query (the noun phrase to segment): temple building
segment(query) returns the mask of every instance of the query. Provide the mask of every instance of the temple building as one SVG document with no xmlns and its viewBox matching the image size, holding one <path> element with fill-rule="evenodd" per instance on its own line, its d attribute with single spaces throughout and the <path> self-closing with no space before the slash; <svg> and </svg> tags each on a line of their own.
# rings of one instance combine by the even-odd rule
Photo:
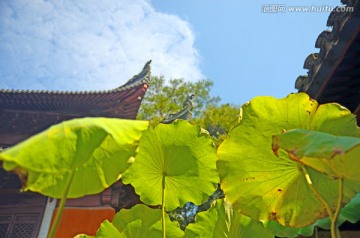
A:
<svg viewBox="0 0 360 238">
<path fill-rule="evenodd" d="M 302 92 L 306 92 L 312 98 L 321 103 L 336 102 L 346 107 L 354 113 L 357 117 L 358 124 L 360 125 L 360 2 L 357 0 L 342 0 L 341 2 L 346 5 L 337 7 L 329 16 L 326 25 L 330 28 L 321 33 L 316 40 L 315 47 L 320 49 L 318 53 L 313 53 L 308 56 L 304 63 L 304 68 L 308 70 L 308 75 L 298 77 L 295 88 Z"/>
<path fill-rule="evenodd" d="M 137 115 L 140 105 L 150 83 L 150 60 L 140 73 L 136 75 L 121 87 L 106 91 L 83 91 L 79 92 L 49 91 L 0 90 L 0 149 L 8 148 L 53 125 L 69 119 L 87 117 L 106 117 L 128 119 L 135 119 Z M 29 238 L 46 237 L 54 214 L 56 213 L 58 201 L 32 192 L 20 192 L 21 185 L 17 175 L 7 172 L 0 168 L 0 237 L 8 237 Z M 119 181 L 101 193 L 77 199 L 68 199 L 64 212 L 55 236 L 61 238 L 71 237 L 82 232 L 89 235 L 95 235 L 102 221 L 106 219 L 110 220 L 119 209 L 132 206 L 139 201 L 137 197 L 128 197 L 135 194 L 130 186 L 125 186 Z"/>
</svg>

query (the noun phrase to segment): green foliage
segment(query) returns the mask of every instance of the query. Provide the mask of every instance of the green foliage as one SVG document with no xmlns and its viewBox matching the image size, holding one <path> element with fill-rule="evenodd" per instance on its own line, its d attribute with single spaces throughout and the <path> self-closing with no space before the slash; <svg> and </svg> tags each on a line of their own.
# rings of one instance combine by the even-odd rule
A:
<svg viewBox="0 0 360 238">
<path fill-rule="evenodd" d="M 120 233 L 114 225 L 109 222 L 110 221 L 105 220 L 101 225 L 96 235 L 97 238 L 109 238 L 111 237 L 126 238 L 126 236 Z"/>
<path fill-rule="evenodd" d="M 284 150 L 288 153 L 290 159 L 292 159 L 310 167 L 318 171 L 334 178 L 343 178 L 351 180 L 360 181 L 360 174 L 358 170 L 360 167 L 360 138 L 341 136 L 336 136 L 326 133 L 297 129 L 295 130 L 291 130 L 283 134 L 279 135 L 273 137 L 273 149 L 276 153 L 280 148 Z"/>
<path fill-rule="evenodd" d="M 212 80 L 202 80 L 194 82 L 185 82 L 184 79 L 171 79 L 167 84 L 165 81 L 164 76 L 152 77 L 151 82 L 151 86 L 147 91 L 140 108 L 137 118 L 141 120 L 149 120 L 155 125 L 171 113 L 177 112 L 181 109 L 186 98 L 191 94 L 195 94 L 195 100 L 194 98 L 195 107 L 193 111 L 193 116 L 195 117 L 199 116 L 205 107 L 211 105 L 215 105 L 220 101 L 220 97 L 214 97 L 210 96 L 210 91 L 213 85 Z"/>
<path fill-rule="evenodd" d="M 219 180 L 216 168 L 216 150 L 210 137 L 201 127 L 192 125 L 186 121 L 179 120 L 171 124 L 160 124 L 154 128 L 150 128 L 143 136 L 139 146 L 135 161 L 129 169 L 124 173 L 123 180 L 125 184 L 131 183 L 141 200 L 148 205 L 160 205 L 162 202 L 162 184 L 164 180 L 166 198 L 165 203 L 165 207 L 167 211 L 173 210 L 189 201 L 200 204 L 207 200 L 209 196 L 214 191 Z"/>
<path fill-rule="evenodd" d="M 191 121 L 193 124 L 197 124 L 201 126 L 207 130 L 210 134 L 216 145 L 219 146 L 226 137 L 231 128 L 237 124 L 239 120 L 239 107 L 231 104 L 224 104 L 219 106 L 215 105 L 210 105 L 201 113 L 199 117 L 194 119 Z"/>
<path fill-rule="evenodd" d="M 197 220 L 195 224 L 190 224 L 187 228 L 185 232 L 185 238 L 201 237 L 214 238 L 224 238 L 228 237 L 247 238 L 259 237 L 264 238 L 271 238 L 275 236 L 267 229 L 263 225 L 260 221 L 254 220 L 242 214 L 236 210 L 233 210 L 230 204 L 223 199 L 222 199 L 215 202 L 215 205 L 206 212 L 202 212 L 197 215 Z"/>
<path fill-rule="evenodd" d="M 208 130 L 216 145 L 218 146 L 226 137 L 230 129 L 235 125 L 238 120 L 239 110 L 239 106 L 228 104 L 219 105 L 220 97 L 213 97 L 209 94 L 214 83 L 210 80 L 202 80 L 195 82 L 186 82 L 182 79 L 173 79 L 166 83 L 164 77 L 152 77 L 151 86 L 147 92 L 141 105 L 137 118 L 143 120 L 150 120 L 151 125 L 156 125 L 163 119 L 172 113 L 176 113 L 182 109 L 184 101 L 189 95 L 193 94 L 195 95 L 194 102 L 195 106 L 193 110 L 193 115 L 190 123 L 199 125 Z"/>
<path fill-rule="evenodd" d="M 29 190 L 41 193 L 48 196 L 56 198 L 62 198 L 66 192 L 66 198 L 75 198 L 90 194 L 98 193 L 118 180 L 120 175 L 129 167 L 128 159 L 135 155 L 135 151 L 143 131 L 147 129 L 149 123 L 145 121 L 136 121 L 102 118 L 86 118 L 67 121 L 53 126 L 41 133 L 36 135 L 25 141 L 0 154 L 0 158 L 3 162 L 4 169 L 9 171 L 13 170 L 16 171 L 26 184 L 24 190 Z"/>
<path fill-rule="evenodd" d="M 360 193 L 356 193 L 358 194 L 353 198 L 351 200 L 348 204 L 346 204 L 344 208 L 341 211 L 339 217 L 339 224 L 341 224 L 345 221 L 348 221 L 352 223 L 355 223 L 360 220 L 360 215 L 359 211 L 360 205 Z"/>
<path fill-rule="evenodd" d="M 272 141 L 272 136 L 291 129 L 300 128 L 326 132 L 335 135 L 343 134 L 353 136 L 359 136 L 359 129 L 356 124 L 355 117 L 346 109 L 336 104 L 327 104 L 319 106 L 316 101 L 311 100 L 307 95 L 302 93 L 290 95 L 283 99 L 276 99 L 272 97 L 256 97 L 242 107 L 242 119 L 239 125 L 230 132 L 229 137 L 218 149 L 219 160 L 218 167 L 221 179 L 221 186 L 230 202 L 243 213 L 254 219 L 265 220 L 275 220 L 283 225 L 297 227 L 313 224 L 317 219 L 327 216 L 337 208 L 339 196 L 339 182 L 315 170 L 290 159 L 284 150 L 280 150 L 277 157 L 273 152 L 271 147 Z M 343 203 L 348 202 L 360 188 L 360 184 L 346 180 L 344 180 Z M 325 201 L 330 209 L 324 210 L 324 204 L 313 190 L 317 190 L 319 194 L 326 196 Z M 307 180 L 308 176 L 311 181 Z"/>
<path fill-rule="evenodd" d="M 213 137 L 222 138 L 230 131 L 228 137 L 220 146 L 217 152 L 208 132 L 181 119 L 171 124 L 160 124 L 154 127 L 148 127 L 149 122 L 99 118 L 76 119 L 56 125 L 20 144 L 2 152 L 0 158 L 5 169 L 16 171 L 26 184 L 26 189 L 57 198 L 62 198 L 55 224 L 57 224 L 67 197 L 78 197 L 99 192 L 123 176 L 124 183 L 133 185 L 145 205 L 138 205 L 129 210 L 121 210 L 115 217 L 112 223 L 104 221 L 97 233 L 96 237 L 249 237 L 262 237 L 311 235 L 315 226 L 332 230 L 332 237 L 337 237 L 336 226 L 347 220 L 354 222 L 359 221 L 360 194 L 355 195 L 360 189 L 358 170 L 360 153 L 360 130 L 353 115 L 346 109 L 335 103 L 319 105 L 304 93 L 290 95 L 282 100 L 271 97 L 257 97 L 242 107 L 241 116 L 237 117 L 237 108 L 231 105 L 207 106 L 199 123 L 209 130 Z M 229 203 L 219 200 L 207 211 L 198 213 L 195 224 L 190 224 L 184 232 L 178 227 L 177 223 L 171 222 L 165 210 L 170 211 L 189 202 L 201 205 L 214 190 L 219 181 L 218 170 L 222 188 Z M 175 95 L 178 88 L 183 88 L 183 80 L 173 80 L 170 87 L 165 90 L 163 78 L 156 80 L 160 91 Z M 172 98 L 159 95 L 160 103 Z M 154 92 L 151 98 L 157 100 Z M 89 237 L 84 234 L 77 237 Z M 49 236 L 54 234 L 54 227 Z M 209 206 L 207 202 L 201 207 Z"/>
<path fill-rule="evenodd" d="M 312 236 L 315 226 L 328 231 L 331 227 L 331 221 L 328 216 L 327 218 L 317 220 L 314 224 L 308 226 L 297 228 L 285 226 L 281 225 L 275 221 L 269 221 L 265 223 L 265 227 L 271 231 L 278 237 L 298 237 L 298 235 L 308 236 Z M 346 221 L 350 222 L 355 223 L 360 220 L 360 215 L 359 211 L 360 203 L 360 192 L 355 197 L 351 199 L 351 201 L 342 208 L 337 221 L 337 226 L 339 226 Z"/>
<path fill-rule="evenodd" d="M 112 223 L 106 220 L 102 223 L 95 237 L 98 238 L 136 238 L 161 237 L 162 233 L 161 215 L 161 211 L 158 209 L 154 209 L 142 204 L 138 204 L 130 209 L 124 209 L 118 212 L 115 216 Z M 166 228 L 167 226 L 166 235 L 168 237 L 175 238 L 179 238 L 184 237 L 184 232 L 179 228 L 175 222 L 171 222 L 168 216 L 166 214 Z M 87 236 L 82 234 L 77 236 L 77 238 L 90 238 L 94 236 Z"/>
<path fill-rule="evenodd" d="M 124 237 L 131 238 L 135 237 L 140 238 L 157 237 L 161 237 L 162 232 L 161 215 L 161 210 L 157 209 L 152 209 L 145 205 L 139 204 L 128 210 L 124 209 L 116 214 L 113 221 L 113 225 L 121 232 Z M 184 232 L 179 228 L 175 222 L 171 222 L 167 214 L 166 215 L 166 236 L 175 238 L 184 236 Z"/>
<path fill-rule="evenodd" d="M 111 238 L 126 238 L 126 236 L 120 233 L 120 231 L 111 223 L 107 220 L 105 220 L 100 226 L 96 234 L 96 236 L 89 236 L 85 234 L 80 234 L 74 237 L 75 238 Z"/>
</svg>

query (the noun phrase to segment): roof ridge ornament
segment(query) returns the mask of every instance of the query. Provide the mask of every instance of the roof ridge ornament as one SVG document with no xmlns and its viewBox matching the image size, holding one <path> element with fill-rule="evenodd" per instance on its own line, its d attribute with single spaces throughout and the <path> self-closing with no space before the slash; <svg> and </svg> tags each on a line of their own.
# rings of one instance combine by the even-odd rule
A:
<svg viewBox="0 0 360 238">
<path fill-rule="evenodd" d="M 192 116 L 192 110 L 194 107 L 194 102 L 195 94 L 191 94 L 184 101 L 182 109 L 176 113 L 172 114 L 170 114 L 161 121 L 161 123 L 168 124 L 172 123 L 173 121 L 177 119 L 190 120 Z"/>
<path fill-rule="evenodd" d="M 151 67 L 150 65 L 152 61 L 153 60 L 149 60 L 144 66 L 142 70 L 139 74 L 135 75 L 122 86 L 121 86 L 116 89 L 123 88 L 121 87 L 132 85 L 137 83 L 137 82 L 145 80 L 147 84 L 148 83 L 149 85 L 150 79 Z"/>
</svg>

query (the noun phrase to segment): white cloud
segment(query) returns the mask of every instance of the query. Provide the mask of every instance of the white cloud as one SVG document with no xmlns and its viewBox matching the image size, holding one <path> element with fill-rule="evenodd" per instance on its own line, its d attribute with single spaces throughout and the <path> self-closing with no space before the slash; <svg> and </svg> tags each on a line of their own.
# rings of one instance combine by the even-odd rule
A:
<svg viewBox="0 0 360 238">
<path fill-rule="evenodd" d="M 194 35 L 189 24 L 176 16 L 162 13 L 155 11 L 147 0 L 31 0 L 1 0 L 0 5 L 0 88 L 13 89 L 94 90 L 99 90 L 115 88 L 123 84 L 135 74 L 139 73 L 143 66 L 148 60 L 152 59 L 152 75 L 163 75 L 167 78 L 182 78 L 192 81 L 204 78 L 199 68 L 199 57 L 197 51 L 194 47 Z"/>
</svg>

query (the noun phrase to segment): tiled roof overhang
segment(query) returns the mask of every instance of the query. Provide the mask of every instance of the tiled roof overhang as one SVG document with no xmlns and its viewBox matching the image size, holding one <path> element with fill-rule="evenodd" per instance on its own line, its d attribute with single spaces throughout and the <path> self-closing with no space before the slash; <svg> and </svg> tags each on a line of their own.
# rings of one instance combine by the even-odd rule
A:
<svg viewBox="0 0 360 238">
<path fill-rule="evenodd" d="M 124 85 L 115 89 L 106 91 L 76 91 L 72 92 L 64 91 L 36 91 L 14 90 L 0 90 L 0 110 L 28 111 L 54 113 L 59 113 L 76 116 L 99 116 L 135 119 L 142 99 L 148 87 L 150 79 L 150 60 L 144 67 L 141 73 L 135 76 Z"/>
<path fill-rule="evenodd" d="M 135 119 L 141 103 L 150 82 L 150 66 L 151 60 L 144 67 L 140 74 L 135 76 L 122 86 L 112 90 L 104 91 L 75 92 L 53 91 L 0 90 L 0 147 L 6 147 L 11 146 L 25 139 L 34 134 L 46 129 L 50 126 L 57 123 L 74 118 L 87 117 L 108 117 L 128 119 Z"/>
<path fill-rule="evenodd" d="M 298 77 L 295 87 L 301 92 L 306 92 L 313 98 L 317 100 L 321 103 L 336 102 L 350 109 L 353 113 L 357 115 L 358 122 L 360 122 L 360 5 L 360 0 L 341 1 L 349 8 L 353 8 L 353 12 L 345 12 L 334 10 L 330 15 L 327 22 L 327 26 L 332 27 L 332 31 L 325 31 L 321 33 L 316 41 L 315 47 L 320 48 L 319 53 L 310 54 L 305 61 L 304 68 L 308 70 L 308 75 Z"/>
</svg>

